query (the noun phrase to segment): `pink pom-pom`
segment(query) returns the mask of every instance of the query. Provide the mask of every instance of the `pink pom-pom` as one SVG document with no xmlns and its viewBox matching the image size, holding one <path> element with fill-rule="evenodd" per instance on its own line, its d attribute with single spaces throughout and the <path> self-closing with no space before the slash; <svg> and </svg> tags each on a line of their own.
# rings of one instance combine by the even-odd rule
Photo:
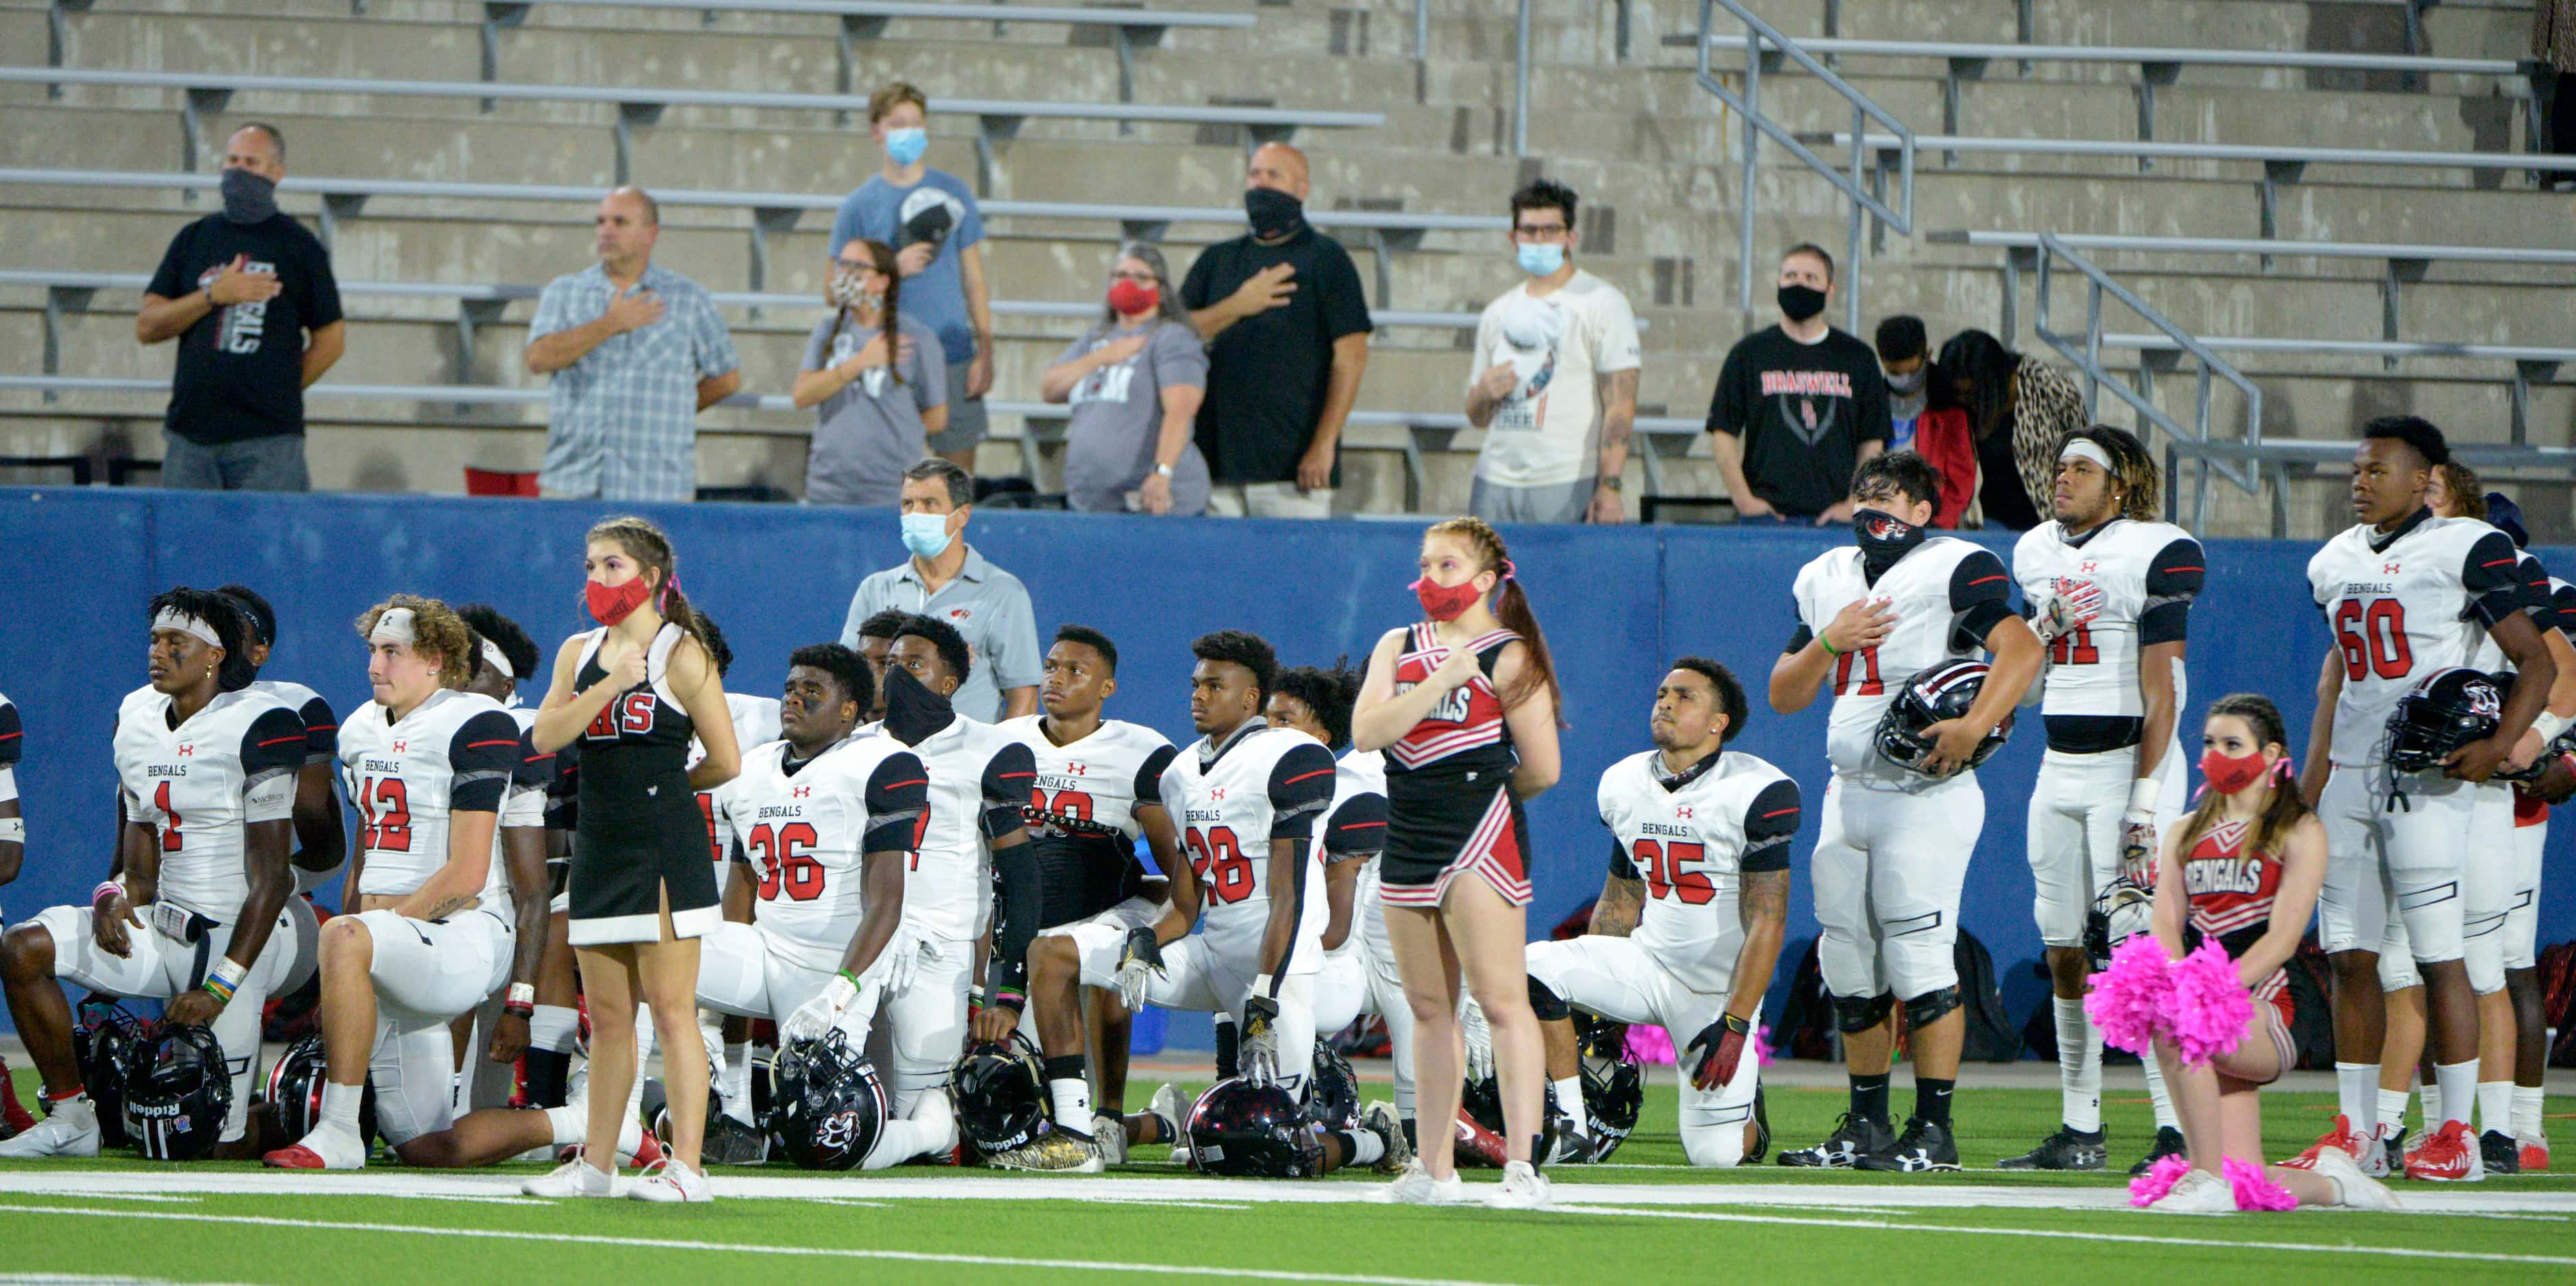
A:
<svg viewBox="0 0 2576 1286">
<path fill-rule="evenodd" d="M 2213 937 L 2204 940 L 2200 948 L 2171 967 L 2168 1031 L 2184 1063 L 2202 1064 L 2233 1051 L 2242 1041 L 2253 1012 L 2251 995 L 2238 979 L 2236 970 L 2224 947 Z"/>
<path fill-rule="evenodd" d="M 2166 1011 L 2171 990 L 2168 965 L 2163 948 L 2152 935 L 2136 935 L 2114 948 L 2109 968 L 2094 976 L 2084 1008 L 2110 1046 L 2148 1055 L 2154 1039 L 2167 1029 Z"/>
<path fill-rule="evenodd" d="M 2228 1157 L 2223 1164 L 2223 1172 L 2233 1191 L 2238 1209 L 2242 1211 L 2285 1211 L 2295 1209 L 2298 1203 L 2294 1195 L 2283 1186 L 2269 1179 L 2263 1165 Z"/>
<path fill-rule="evenodd" d="M 1668 1066 L 1676 1064 L 1676 1054 L 1670 1034 L 1662 1027 L 1635 1023 L 1628 1028 L 1627 1048 L 1641 1064 Z"/>
<path fill-rule="evenodd" d="M 2130 1203 L 2133 1207 L 2144 1208 L 2165 1196 L 2192 1167 L 2187 1157 L 2177 1154 L 2167 1156 L 2159 1160 L 2143 1175 L 2132 1179 L 2130 1185 Z"/>
<path fill-rule="evenodd" d="M 1759 1067 L 1769 1067 L 1774 1060 L 1769 1027 L 1764 1024 L 1757 1027 L 1754 1037 L 1754 1047 Z"/>
</svg>

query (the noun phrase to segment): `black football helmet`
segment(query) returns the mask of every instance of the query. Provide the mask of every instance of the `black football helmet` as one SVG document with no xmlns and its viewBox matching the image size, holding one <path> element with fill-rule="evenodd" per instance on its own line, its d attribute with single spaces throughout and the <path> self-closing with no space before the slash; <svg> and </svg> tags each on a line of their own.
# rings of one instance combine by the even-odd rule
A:
<svg viewBox="0 0 2576 1286">
<path fill-rule="evenodd" d="M 215 1150 L 235 1095 L 226 1053 L 206 1027 L 166 1025 L 137 1043 L 130 1054 L 124 1104 L 125 1125 L 143 1156 L 154 1160 L 181 1161 L 199 1159 Z"/>
<path fill-rule="evenodd" d="M 1585 1109 L 1593 1128 L 1596 1148 L 1590 1160 L 1596 1162 L 1606 1160 L 1634 1130 L 1642 1112 L 1643 1070 L 1635 1055 L 1622 1044 L 1610 1059 L 1584 1057 L 1580 1062 Z"/>
<path fill-rule="evenodd" d="M 73 1035 L 73 1049 L 86 1092 L 96 1109 L 103 1147 L 131 1148 L 136 1140 L 126 1130 L 124 1116 L 125 1086 L 133 1048 L 157 1027 L 157 1023 L 137 1017 L 112 998 L 94 995 L 83 1000 L 78 1007 Z"/>
<path fill-rule="evenodd" d="M 763 1124 L 798 1167 L 811 1170 L 845 1171 L 859 1167 L 878 1140 L 892 1111 L 878 1072 L 837 1027 L 818 1040 L 791 1043 L 777 1054 L 772 1070 L 775 1080 L 769 1098 L 772 1107 Z"/>
<path fill-rule="evenodd" d="M 1885 760 L 1909 771 L 1922 772 L 1922 762 L 1935 750 L 1935 743 L 1924 731 L 1941 722 L 1965 716 L 1972 707 L 1990 670 L 1984 662 L 1967 659 L 1954 659 L 1928 667 L 1903 683 L 1882 715 L 1873 739 L 1878 753 Z M 1973 753 L 1964 769 L 1979 767 L 2006 742 L 2012 721 L 2009 712 Z"/>
<path fill-rule="evenodd" d="M 265 1109 L 281 1138 L 301 1139 L 321 1122 L 322 1091 L 326 1080 L 326 1053 L 323 1038 L 316 1032 L 298 1040 L 272 1065 L 265 1084 Z M 363 1090 L 359 1115 L 359 1138 L 371 1144 L 376 1136 L 376 1103 L 371 1078 Z"/>
<path fill-rule="evenodd" d="M 2493 736 L 2501 725 L 2504 692 L 2489 675 L 2464 667 L 2445 667 L 2434 671 L 2401 698 L 2384 727 L 2384 761 L 2394 773 L 2407 774 L 2439 770 L 2445 758 L 2465 745 Z"/>
<path fill-rule="evenodd" d="M 1290 1092 L 1275 1083 L 1233 1078 L 1218 1082 L 1199 1097 L 1191 1109 L 1185 1130 L 1192 1166 L 1202 1173 L 1236 1177 L 1311 1178 L 1321 1174 L 1323 1154 L 1319 1132 Z"/>
<path fill-rule="evenodd" d="M 1356 1075 L 1346 1058 L 1327 1043 L 1316 1043 L 1311 1071 L 1303 1090 L 1305 1112 L 1308 1120 L 1324 1130 L 1350 1131 L 1360 1128 L 1362 1105 Z"/>
<path fill-rule="evenodd" d="M 1497 1078 L 1492 1073 L 1481 1078 L 1465 1081 L 1462 1086 L 1461 1109 L 1472 1119 L 1497 1136 L 1507 1137 Z M 1544 1087 L 1544 1128 L 1551 1139 L 1568 1128 L 1569 1123 L 1556 1099 L 1554 1088 L 1552 1084 Z"/>
<path fill-rule="evenodd" d="M 1040 1054 L 1025 1034 L 1015 1031 L 1008 1042 L 983 1042 L 970 1047 L 952 1070 L 949 1091 L 962 1137 L 987 1157 L 1025 1146 L 1047 1132 L 1050 1127 L 1047 1093 Z"/>
</svg>

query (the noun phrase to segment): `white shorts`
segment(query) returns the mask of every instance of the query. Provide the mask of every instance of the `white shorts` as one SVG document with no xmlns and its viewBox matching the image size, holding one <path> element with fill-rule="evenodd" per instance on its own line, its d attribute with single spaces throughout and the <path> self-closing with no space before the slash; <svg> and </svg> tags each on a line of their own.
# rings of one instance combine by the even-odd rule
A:
<svg viewBox="0 0 2576 1286">
<path fill-rule="evenodd" d="M 2091 754 L 2045 753 L 2028 808 L 2027 850 L 2036 888 L 2035 917 L 2043 942 L 2050 947 L 2074 948 L 2082 946 L 2085 923 L 2097 893 L 2120 875 L 2122 826 L 2135 773 L 2137 748 Z M 2169 746 L 2159 769 L 2161 779 L 2156 821 L 2160 835 L 2178 820 L 2184 803 L 2183 774 L 2178 768 L 2179 747 Z"/>
<path fill-rule="evenodd" d="M 2377 950 L 2387 941 L 2391 920 L 2400 921 L 2413 958 L 2426 964 L 2462 959 L 2465 918 L 2464 855 L 2470 843 L 2476 794 L 2469 784 L 2420 773 L 2405 781 L 2404 802 L 2394 802 L 2384 788 L 2382 769 L 2337 766 L 2332 770 L 2317 807 L 2327 835 L 2329 863 L 2318 903 L 2319 942 L 2324 951 Z"/>
<path fill-rule="evenodd" d="M 370 974 L 381 1013 L 405 1031 L 436 1024 L 442 1031 L 452 1019 L 472 1011 L 507 982 L 515 945 L 515 927 L 496 912 L 480 909 L 458 912 L 442 923 L 402 917 L 389 908 L 361 912 L 354 920 L 366 929 L 372 941 Z"/>
<path fill-rule="evenodd" d="M 2504 929 L 2503 964 L 2508 971 L 2536 969 L 2537 947 L 2536 943 L 2538 898 L 2541 887 L 2544 849 L 2549 827 L 2548 815 L 2544 812 L 2536 823 L 2515 828 L 2512 847 L 2514 859 L 2514 887 Z"/>
<path fill-rule="evenodd" d="M 1240 1025 L 1255 976 L 1230 967 L 1209 950 L 1203 935 L 1194 934 L 1163 948 L 1164 974 L 1149 977 L 1145 999 L 1148 1004 L 1172 1010 L 1229 1014 Z M 1279 1013 L 1275 1029 L 1278 1081 L 1293 1093 L 1301 1088 L 1311 1065 L 1316 1032 L 1313 1002 L 1315 973 L 1294 973 L 1278 980 Z M 1117 964 L 1115 944 L 1104 952 L 1097 946 L 1103 931 L 1091 927 L 1073 935 L 1082 948 L 1084 984 L 1114 987 Z"/>
<path fill-rule="evenodd" d="M 1575 939 L 1531 943 L 1524 956 L 1529 976 L 1575 1007 L 1617 1022 L 1661 1025 L 1670 1034 L 1679 1057 L 1680 1129 L 1687 1157 L 1694 1167 L 1732 1167 L 1743 1160 L 1745 1123 L 1752 1118 L 1760 1059 L 1748 1047 L 1732 1078 L 1716 1092 L 1698 1090 L 1691 1082 L 1690 1064 L 1696 1061 L 1686 1047 L 1724 1012 L 1728 995 L 1697 992 L 1687 988 L 1642 945 L 1629 938 L 1586 935 Z"/>
<path fill-rule="evenodd" d="M 1859 785 L 1837 773 L 1826 791 L 1821 835 L 1811 862 L 1816 915 L 1821 930 L 1819 958 L 1825 984 L 1833 995 L 1860 1000 L 1891 992 L 1902 1002 L 1957 984 L 1954 951 L 1961 893 L 1985 813 L 1982 791 L 1971 772 L 1915 792 Z"/>
<path fill-rule="evenodd" d="M 1354 940 L 1343 951 L 1326 954 L 1322 969 L 1313 977 L 1314 1019 L 1318 1032 L 1328 1035 L 1340 1032 L 1369 1010 L 1369 970 L 1360 944 Z"/>
<path fill-rule="evenodd" d="M 887 950 L 910 950 L 909 976 L 887 994 L 879 1008 L 884 1020 L 872 1026 L 867 1044 L 869 1056 L 883 1073 L 897 1116 L 906 1116 L 919 1094 L 941 1088 L 966 1047 L 967 1001 L 974 971 L 973 942 L 914 938 L 900 931 Z"/>
<path fill-rule="evenodd" d="M 56 905 L 34 917 L 54 942 L 55 976 L 94 992 L 117 997 L 167 1000 L 201 986 L 212 965 L 225 957 L 232 926 L 220 924 L 205 930 L 198 943 L 186 943 L 154 929 L 156 906 L 137 908 L 148 927 L 127 926 L 131 955 L 120 958 L 97 947 L 90 907 Z M 291 912 L 281 912 L 277 925 L 233 997 L 208 1028 L 225 1053 L 233 1081 L 233 1102 L 220 1138 L 226 1143 L 241 1138 L 246 1126 L 260 1047 L 262 1009 L 294 972 L 299 952 L 309 959 L 311 946 L 297 940 L 306 931 Z"/>
<path fill-rule="evenodd" d="M 696 1004 L 727 1015 L 782 1022 L 828 987 L 837 971 L 816 969 L 774 951 L 766 935 L 752 925 L 726 922 L 702 938 L 696 990 Z M 865 1035 L 882 1000 L 878 987 L 871 982 L 844 1016 L 843 1024 L 855 1035 Z"/>
<path fill-rule="evenodd" d="M 1124 942 L 1126 934 L 1134 928 L 1151 926 L 1159 921 L 1165 909 L 1164 903 L 1139 896 L 1126 899 L 1106 910 L 1084 919 L 1072 921 L 1039 931 L 1038 937 L 1073 937 L 1080 941 L 1080 931 L 1091 926 L 1114 928 L 1118 935 L 1113 941 L 1112 972 L 1115 967 L 1114 946 Z"/>
</svg>

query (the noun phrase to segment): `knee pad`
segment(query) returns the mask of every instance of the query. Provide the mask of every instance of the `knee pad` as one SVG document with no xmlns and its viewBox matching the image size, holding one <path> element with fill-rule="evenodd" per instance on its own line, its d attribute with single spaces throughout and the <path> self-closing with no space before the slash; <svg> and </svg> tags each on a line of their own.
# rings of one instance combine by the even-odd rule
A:
<svg viewBox="0 0 2576 1286">
<path fill-rule="evenodd" d="M 2421 987 L 2422 981 L 2410 952 L 2399 951 L 2380 954 L 2376 970 L 2382 992 L 2392 992 Z"/>
<path fill-rule="evenodd" d="M 1700 1168 L 1730 1168 L 1738 1166 L 1744 1159 L 1744 1121 L 1738 1120 L 1727 1124 L 1701 1127 L 1685 1126 L 1681 1132 L 1688 1164 Z"/>
<path fill-rule="evenodd" d="M 1528 996 L 1533 1015 L 1542 1022 L 1565 1020 L 1570 1017 L 1569 1004 L 1535 976 L 1528 978 Z"/>
<path fill-rule="evenodd" d="M 2482 996 L 2502 991 L 2506 984 L 2506 975 L 2502 933 L 2490 931 L 2468 938 L 2464 945 L 2463 958 L 2473 992 Z"/>
<path fill-rule="evenodd" d="M 1961 1006 L 1962 999 L 1958 986 L 1952 984 L 1909 999 L 1904 1003 L 1909 1029 L 1921 1030 Z"/>
<path fill-rule="evenodd" d="M 1837 1030 L 1846 1035 L 1854 1034 L 1871 1029 L 1883 1022 L 1894 1006 L 1893 994 L 1883 992 L 1875 996 L 1863 998 L 1855 998 L 1836 995 L 1831 997 Z"/>
</svg>

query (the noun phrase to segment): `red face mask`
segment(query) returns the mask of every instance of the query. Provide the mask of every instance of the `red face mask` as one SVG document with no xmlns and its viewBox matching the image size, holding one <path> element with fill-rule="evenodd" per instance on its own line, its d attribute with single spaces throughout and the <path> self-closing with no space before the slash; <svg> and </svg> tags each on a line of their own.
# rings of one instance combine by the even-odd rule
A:
<svg viewBox="0 0 2576 1286">
<path fill-rule="evenodd" d="M 2266 776 L 2268 766 L 2260 752 L 2240 758 L 2231 758 L 2214 749 L 2205 750 L 2200 762 L 2202 770 L 2211 788 L 2223 795 L 2231 796 L 2252 787 Z"/>
<path fill-rule="evenodd" d="M 1142 285 L 1130 280 L 1121 279 L 1112 283 L 1107 294 L 1107 302 L 1112 310 L 1122 315 L 1137 315 L 1152 311 L 1158 303 L 1160 293 L 1156 287 Z"/>
<path fill-rule="evenodd" d="M 1472 579 L 1455 586 L 1441 587 L 1425 576 L 1411 585 L 1425 611 L 1432 620 L 1442 622 L 1453 620 L 1484 596 L 1475 587 Z"/>
<path fill-rule="evenodd" d="M 586 604 L 592 617 L 604 626 L 615 626 L 642 605 L 652 592 L 644 577 L 639 575 L 613 588 L 594 580 L 586 582 Z"/>
</svg>

